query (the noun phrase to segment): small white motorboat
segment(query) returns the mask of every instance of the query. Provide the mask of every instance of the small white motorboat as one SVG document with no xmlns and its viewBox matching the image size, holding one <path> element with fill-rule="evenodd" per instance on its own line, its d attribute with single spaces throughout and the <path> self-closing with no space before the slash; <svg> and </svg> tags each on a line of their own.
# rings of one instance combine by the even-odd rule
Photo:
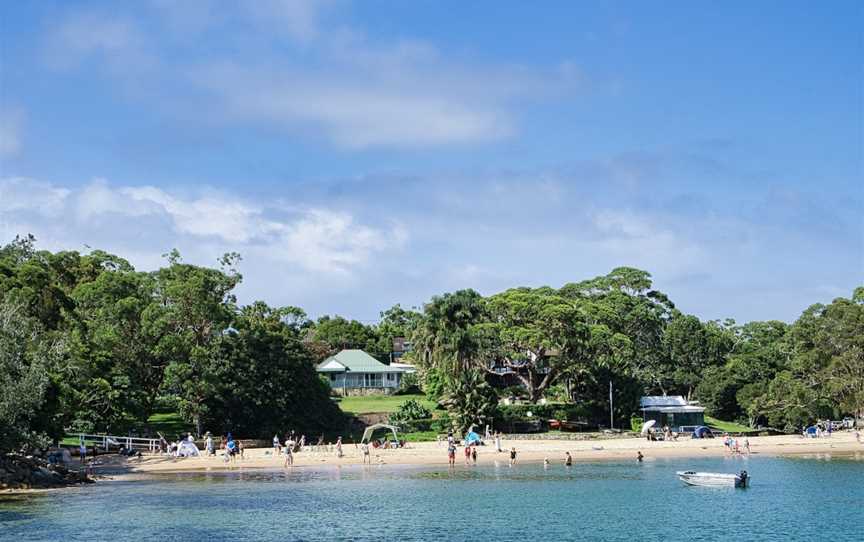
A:
<svg viewBox="0 0 864 542">
<path fill-rule="evenodd" d="M 680 471 L 676 473 L 683 482 L 689 485 L 716 487 L 724 487 L 747 488 L 749 481 L 749 477 L 747 471 L 742 471 L 738 474 L 712 473 L 708 472 Z"/>
</svg>

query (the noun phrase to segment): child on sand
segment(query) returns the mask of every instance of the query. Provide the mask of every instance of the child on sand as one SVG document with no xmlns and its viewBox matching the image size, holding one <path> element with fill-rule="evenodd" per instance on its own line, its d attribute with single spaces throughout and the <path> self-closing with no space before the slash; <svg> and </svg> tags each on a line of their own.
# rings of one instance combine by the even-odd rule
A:
<svg viewBox="0 0 864 542">
<path fill-rule="evenodd" d="M 510 451 L 510 463 L 509 461 L 510 466 L 512 466 L 516 464 L 517 452 L 515 447 L 512 447 Z"/>
<path fill-rule="evenodd" d="M 230 460 L 233 462 L 236 461 L 237 448 L 237 444 L 233 439 L 229 437 L 229 439 L 226 444 L 226 450 Z"/>
</svg>

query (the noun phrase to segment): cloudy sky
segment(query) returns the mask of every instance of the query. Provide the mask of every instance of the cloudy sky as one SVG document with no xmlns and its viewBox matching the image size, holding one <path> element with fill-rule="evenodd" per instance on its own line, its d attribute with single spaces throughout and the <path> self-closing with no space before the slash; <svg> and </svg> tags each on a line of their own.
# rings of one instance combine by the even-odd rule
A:
<svg viewBox="0 0 864 542">
<path fill-rule="evenodd" d="M 662 2 L 477 2 L 144 0 L 137 2 L 2 2 L 0 10 L 0 243 L 33 232 L 42 248 L 82 250 L 95 246 L 123 255 L 141 269 L 154 269 L 175 246 L 189 262 L 212 265 L 227 250 L 243 254 L 241 299 L 303 306 L 312 316 L 330 312 L 369 321 L 394 303 L 416 306 L 435 294 L 469 286 L 487 294 L 518 285 L 562 285 L 627 265 L 647 269 L 681 309 L 704 318 L 793 320 L 809 303 L 829 301 L 864 283 L 864 69 L 864 4 L 857 2 Z"/>
</svg>

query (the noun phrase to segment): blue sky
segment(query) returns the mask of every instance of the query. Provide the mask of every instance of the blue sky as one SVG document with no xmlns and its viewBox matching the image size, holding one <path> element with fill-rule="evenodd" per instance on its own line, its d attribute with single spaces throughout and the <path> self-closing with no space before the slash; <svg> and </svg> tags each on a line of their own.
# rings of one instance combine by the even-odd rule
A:
<svg viewBox="0 0 864 542">
<path fill-rule="evenodd" d="M 160 266 L 162 254 L 176 246 L 188 261 L 210 265 L 226 250 L 243 254 L 241 300 L 300 305 L 312 314 L 333 313 L 370 321 L 391 304 L 417 305 L 440 292 L 472 286 L 486 295 L 516 285 L 562 285 L 627 265 L 647 269 L 683 311 L 707 318 L 792 320 L 812 302 L 826 302 L 864 283 L 864 36 L 864 4 L 853 2 L 616 3 L 416 2 L 154 0 L 138 2 L 12 2 L 0 4 L 0 243 L 31 231 L 47 249 L 101 247 L 126 256 L 142 270 Z"/>
</svg>

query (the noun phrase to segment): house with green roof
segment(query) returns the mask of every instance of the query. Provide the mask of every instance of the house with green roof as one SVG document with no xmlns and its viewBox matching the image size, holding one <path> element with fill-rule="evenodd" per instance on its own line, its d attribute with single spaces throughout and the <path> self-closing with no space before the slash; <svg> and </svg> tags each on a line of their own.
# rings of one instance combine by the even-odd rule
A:
<svg viewBox="0 0 864 542">
<path fill-rule="evenodd" d="M 384 364 L 362 350 L 352 349 L 346 349 L 326 359 L 316 367 L 318 373 L 326 376 L 329 380 L 331 388 L 334 392 L 343 395 L 358 395 L 379 393 L 386 394 L 394 392 L 399 389 L 403 375 L 415 372 L 415 368 L 411 365 L 400 363 Z"/>
</svg>

